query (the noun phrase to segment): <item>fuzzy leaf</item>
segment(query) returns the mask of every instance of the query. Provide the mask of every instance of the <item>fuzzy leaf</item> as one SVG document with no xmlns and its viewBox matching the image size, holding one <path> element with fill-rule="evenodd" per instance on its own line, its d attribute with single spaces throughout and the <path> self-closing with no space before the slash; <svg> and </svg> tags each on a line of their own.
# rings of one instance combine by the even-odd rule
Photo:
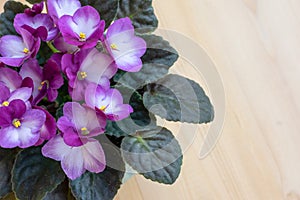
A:
<svg viewBox="0 0 300 200">
<path fill-rule="evenodd" d="M 117 76 L 114 77 L 114 81 L 122 84 L 123 85 L 128 86 L 132 88 L 139 88 L 143 86 L 148 83 L 151 83 L 165 76 L 168 73 L 170 66 L 171 68 L 178 58 L 178 54 L 174 48 L 170 46 L 169 42 L 163 39 L 162 37 L 154 35 L 142 35 L 141 37 L 146 41 L 147 45 L 147 50 L 144 56 L 142 57 L 143 65 L 142 69 L 138 72 L 134 73 L 125 73 L 119 72 Z"/>
<path fill-rule="evenodd" d="M 32 4 L 39 3 L 44 0 L 25 0 L 28 2 Z"/>
<path fill-rule="evenodd" d="M 12 175 L 13 189 L 18 199 L 42 199 L 49 192 L 55 189 L 65 178 L 65 176 L 61 168 L 59 163 L 53 160 L 43 157 L 40 147 L 35 147 L 31 148 L 25 149 L 17 156 Z"/>
<path fill-rule="evenodd" d="M 14 28 L 13 23 L 15 15 L 19 13 L 23 13 L 26 8 L 28 8 L 27 6 L 22 4 L 23 3 L 12 1 L 7 1 L 4 6 L 4 11 L 0 16 L 0 37 L 2 37 L 4 35 L 15 35 L 17 34 Z"/>
<path fill-rule="evenodd" d="M 70 193 L 72 192 L 69 192 L 69 185 L 67 180 L 66 180 L 59 185 L 51 192 L 47 194 L 43 200 L 67 200 L 65 199 L 71 200 L 75 200 L 75 199 Z"/>
<path fill-rule="evenodd" d="M 52 55 L 53 53 L 49 47 L 48 47 L 47 43 L 43 42 L 41 42 L 41 45 L 39 51 L 37 55 L 37 59 L 40 65 L 43 66 Z"/>
<path fill-rule="evenodd" d="M 147 85 L 146 91 L 144 94 L 143 99 L 145 107 L 153 113 L 157 115 L 170 121 L 178 121 L 192 123 L 207 123 L 212 121 L 214 117 L 214 110 L 212 105 L 209 99 L 202 88 L 200 87 L 198 83 L 178 75 L 170 74 L 154 83 Z"/>
<path fill-rule="evenodd" d="M 105 20 L 106 26 L 107 28 L 115 18 L 116 17 L 118 8 L 119 2 L 118 0 L 108 0 L 110 1 L 104 0 L 80 0 L 82 6 L 89 5 L 95 8 L 99 13 L 102 20 Z"/>
<path fill-rule="evenodd" d="M 14 149 L 4 149 L 0 148 L 0 177 L 1 175 L 0 184 L 0 198 L 4 197 L 5 196 L 9 193 L 12 192 L 11 175 L 11 171 L 13 167 L 13 165 L 17 151 Z"/>
<path fill-rule="evenodd" d="M 124 138 L 121 147 L 123 157 L 126 162 L 135 170 L 141 174 L 146 178 L 161 183 L 167 184 L 171 184 L 175 182 L 179 175 L 181 169 L 182 161 L 182 154 L 181 149 L 179 144 L 172 134 L 168 129 L 160 127 L 156 127 L 155 129 L 144 131 L 139 131 L 133 136 L 128 136 Z"/>
<path fill-rule="evenodd" d="M 117 18 L 129 17 L 132 21 L 133 22 L 133 26 L 136 28 L 136 32 L 141 33 L 147 33 L 152 32 L 157 28 L 158 24 L 158 20 L 154 14 L 154 10 L 152 6 L 152 0 L 120 0 L 119 8 Z"/>
</svg>

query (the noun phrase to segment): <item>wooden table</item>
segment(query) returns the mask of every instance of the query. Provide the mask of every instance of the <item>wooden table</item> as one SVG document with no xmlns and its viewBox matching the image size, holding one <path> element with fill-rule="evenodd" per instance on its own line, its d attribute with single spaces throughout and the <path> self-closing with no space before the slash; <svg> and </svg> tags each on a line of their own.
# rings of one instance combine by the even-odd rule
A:
<svg viewBox="0 0 300 200">
<path fill-rule="evenodd" d="M 300 93 L 299 89 L 300 73 L 300 1 L 295 0 L 154 0 L 154 7 L 160 21 L 159 28 L 178 32 L 203 48 L 213 63 L 221 78 L 224 87 L 225 99 L 211 98 L 217 105 L 216 113 L 222 115 L 224 108 L 226 113 L 221 137 L 212 152 L 204 158 L 199 156 L 202 143 L 212 125 L 190 126 L 186 125 L 184 131 L 189 134 L 194 131 L 197 135 L 191 146 L 185 150 L 182 172 L 177 182 L 171 186 L 166 186 L 151 182 L 139 176 L 130 179 L 120 190 L 116 198 L 118 200 L 164 200 L 168 199 L 177 200 L 225 200 L 229 199 L 254 200 L 300 199 L 300 125 L 299 121 L 300 103 Z M 208 77 L 200 77 L 186 60 L 181 58 L 172 71 L 194 79 L 203 84 L 208 93 L 215 86 L 209 83 Z M 175 131 L 183 126 L 175 123 L 167 123 L 168 127 Z M 185 143 L 185 132 L 179 134 L 181 144 Z M 172 44 L 176 44 L 171 33 L 170 39 Z M 6 1 L 0 0 L 1 5 Z M 222 108 L 222 101 L 226 106 Z"/>
</svg>

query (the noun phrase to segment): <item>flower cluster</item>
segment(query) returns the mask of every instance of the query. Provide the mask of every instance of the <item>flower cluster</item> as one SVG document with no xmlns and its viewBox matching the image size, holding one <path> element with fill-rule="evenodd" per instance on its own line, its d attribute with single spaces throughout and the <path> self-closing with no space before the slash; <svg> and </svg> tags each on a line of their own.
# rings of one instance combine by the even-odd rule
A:
<svg viewBox="0 0 300 200">
<path fill-rule="evenodd" d="M 22 14 L 17 14 L 14 20 L 14 27 L 19 36 L 13 35 L 7 35 L 0 38 L 0 146 L 4 148 L 26 147 L 41 145 L 48 141 L 42 148 L 43 155 L 61 162 L 62 168 L 70 179 L 75 179 L 83 174 L 87 170 L 91 172 L 99 173 L 105 169 L 105 155 L 100 143 L 94 137 L 104 133 L 107 120 L 118 121 L 128 117 L 133 111 L 131 106 L 123 103 L 123 98 L 120 92 L 110 86 L 110 81 L 119 69 L 129 72 L 138 72 L 142 66 L 141 56 L 146 52 L 146 42 L 135 34 L 131 20 L 127 18 L 116 19 L 105 31 L 105 21 L 101 20 L 99 12 L 90 6 L 82 6 L 78 0 L 47 0 L 47 13 L 41 13 L 44 9 L 44 2 L 38 3 L 27 9 Z M 63 109 L 63 115 L 56 120 L 48 109 L 45 102 L 55 102 L 60 95 L 59 90 L 66 83 L 71 102 L 65 102 Z M 36 58 L 40 48 L 41 42 L 46 42 L 55 52 L 42 67 Z"/>
</svg>

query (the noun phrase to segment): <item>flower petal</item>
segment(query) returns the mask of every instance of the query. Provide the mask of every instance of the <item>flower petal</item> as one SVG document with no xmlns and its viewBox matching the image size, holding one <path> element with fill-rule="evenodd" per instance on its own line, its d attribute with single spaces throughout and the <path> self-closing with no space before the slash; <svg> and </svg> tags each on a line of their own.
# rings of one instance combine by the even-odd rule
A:
<svg viewBox="0 0 300 200">
<path fill-rule="evenodd" d="M 23 148 L 27 148 L 34 145 L 38 140 L 39 138 L 39 133 L 34 133 L 28 128 L 21 125 L 19 128 L 15 128 L 14 126 L 10 126 L 6 128 L 1 129 L 0 132 L 1 137 L 0 138 L 0 146 L 4 148 L 14 148 L 18 146 L 18 147 Z"/>
<path fill-rule="evenodd" d="M 52 158 L 53 159 L 57 161 L 61 161 L 65 155 L 67 155 L 71 150 L 73 148 L 65 144 L 61 135 L 57 135 L 54 137 L 45 144 L 42 149 L 42 154 L 46 157 Z"/>
<path fill-rule="evenodd" d="M 62 168 L 68 177 L 69 178 L 72 180 L 73 180 L 79 177 L 85 172 L 84 165 L 83 155 L 80 147 L 73 147 L 68 153 L 66 156 L 64 156 L 61 162 Z"/>
<path fill-rule="evenodd" d="M 30 109 L 32 110 L 27 110 L 23 116 L 22 125 L 22 126 L 27 127 L 34 133 L 36 132 L 40 132 L 40 131 L 46 120 L 46 115 L 42 110 L 36 109 Z"/>
<path fill-rule="evenodd" d="M 32 88 L 24 87 L 17 89 L 14 91 L 12 93 L 8 100 L 9 102 L 16 99 L 19 99 L 25 102 L 28 101 L 31 96 L 32 92 Z"/>
<path fill-rule="evenodd" d="M 22 77 L 15 71 L 9 68 L 0 68 L 0 82 L 4 83 L 10 90 L 11 91 L 13 91 L 21 86 L 22 82 Z"/>
<path fill-rule="evenodd" d="M 8 87 L 3 84 L 0 84 L 0 104 L 7 100 L 10 96 L 10 91 Z"/>
<path fill-rule="evenodd" d="M 59 18 L 65 15 L 70 15 L 72 16 L 81 6 L 79 0 L 47 0 L 48 13 L 52 18 L 56 25 Z"/>
<path fill-rule="evenodd" d="M 91 172 L 98 173 L 103 172 L 106 166 L 106 161 L 104 152 L 101 145 L 97 140 L 91 139 L 85 145 L 81 147 L 84 161 L 84 168 L 89 171 Z"/>
</svg>

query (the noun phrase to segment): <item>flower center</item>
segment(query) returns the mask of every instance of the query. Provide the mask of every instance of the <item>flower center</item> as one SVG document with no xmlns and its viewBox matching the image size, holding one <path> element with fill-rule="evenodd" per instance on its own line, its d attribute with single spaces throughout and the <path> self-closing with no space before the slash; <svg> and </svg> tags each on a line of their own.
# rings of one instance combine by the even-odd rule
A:
<svg viewBox="0 0 300 200">
<path fill-rule="evenodd" d="M 78 75 L 77 76 L 79 80 L 85 80 L 83 79 L 87 78 L 87 72 L 78 72 Z"/>
<path fill-rule="evenodd" d="M 118 46 L 114 43 L 113 42 L 110 46 L 112 50 L 118 50 Z"/>
<path fill-rule="evenodd" d="M 78 40 L 82 41 L 86 41 L 86 34 L 82 32 L 79 33 L 79 37 L 80 39 Z"/>
<path fill-rule="evenodd" d="M 49 82 L 50 81 L 46 80 L 41 82 L 39 88 L 38 86 L 38 90 L 42 90 L 43 86 L 46 84 L 48 90 L 49 86 Z"/>
<path fill-rule="evenodd" d="M 14 119 L 12 123 L 15 128 L 19 128 L 21 125 L 21 123 L 19 119 Z"/>
<path fill-rule="evenodd" d="M 108 106 L 101 106 L 99 109 L 104 112 L 105 112 L 105 111 L 107 107 Z"/>
<path fill-rule="evenodd" d="M 29 49 L 28 48 L 24 48 L 23 51 L 23 53 L 28 54 L 29 53 Z"/>
<path fill-rule="evenodd" d="M 82 127 L 84 128 L 81 128 L 81 134 L 84 135 L 88 135 L 89 133 L 88 129 L 86 127 Z"/>
<path fill-rule="evenodd" d="M 9 106 L 9 102 L 8 101 L 4 101 L 2 104 L 2 106 L 7 106 L 5 107 Z"/>
</svg>

